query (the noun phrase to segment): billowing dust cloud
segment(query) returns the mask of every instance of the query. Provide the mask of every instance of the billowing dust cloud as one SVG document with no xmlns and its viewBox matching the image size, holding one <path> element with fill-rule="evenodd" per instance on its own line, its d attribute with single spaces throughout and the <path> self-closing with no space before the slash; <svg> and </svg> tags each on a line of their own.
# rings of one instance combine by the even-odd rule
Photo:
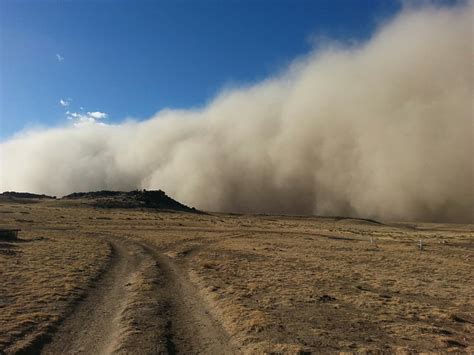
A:
<svg viewBox="0 0 474 355">
<path fill-rule="evenodd" d="M 94 124 L 27 132 L 1 143 L 0 189 L 55 194 L 104 189 L 162 189 L 180 201 L 204 210 L 223 211 L 360 216 L 388 220 L 473 221 L 473 28 L 473 1 L 449 8 L 429 7 L 404 10 L 383 27 L 367 42 L 356 46 L 330 45 L 296 61 L 287 71 L 253 86 L 224 91 L 205 107 L 198 110 L 163 110 L 147 121 L 107 125 Z"/>
</svg>

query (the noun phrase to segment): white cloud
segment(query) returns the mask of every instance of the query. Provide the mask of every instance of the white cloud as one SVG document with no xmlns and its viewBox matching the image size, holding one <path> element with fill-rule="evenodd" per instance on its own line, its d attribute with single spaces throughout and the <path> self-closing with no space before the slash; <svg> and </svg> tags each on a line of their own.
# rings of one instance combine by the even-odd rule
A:
<svg viewBox="0 0 474 355">
<path fill-rule="evenodd" d="M 64 107 L 68 107 L 70 105 L 71 99 L 60 99 L 59 104 L 60 102 L 60 105 Z"/>
<path fill-rule="evenodd" d="M 67 119 L 71 120 L 78 117 L 79 115 L 78 113 L 74 112 L 66 111 L 66 113 Z"/>
<path fill-rule="evenodd" d="M 64 57 L 57 53 L 56 56 L 57 60 L 60 62 L 64 61 Z"/>
<path fill-rule="evenodd" d="M 94 112 L 87 112 L 87 115 L 95 119 L 103 119 L 107 118 L 108 115 L 107 114 L 103 112 L 96 111 Z"/>
<path fill-rule="evenodd" d="M 98 122 L 99 120 L 104 119 L 108 117 L 108 114 L 103 112 L 98 111 L 83 113 L 74 112 L 66 111 L 66 115 L 68 120 L 74 120 L 74 126 L 81 126 L 95 124 L 102 125 L 106 125 L 106 124 L 102 122 Z"/>
</svg>

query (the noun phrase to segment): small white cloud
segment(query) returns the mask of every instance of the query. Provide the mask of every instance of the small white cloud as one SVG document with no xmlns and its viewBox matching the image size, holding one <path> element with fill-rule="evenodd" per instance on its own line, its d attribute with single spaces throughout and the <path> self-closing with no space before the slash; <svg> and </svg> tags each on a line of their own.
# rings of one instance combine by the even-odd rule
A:
<svg viewBox="0 0 474 355">
<path fill-rule="evenodd" d="M 60 99 L 59 104 L 60 102 L 60 105 L 64 107 L 68 107 L 70 104 L 71 99 Z"/>
<path fill-rule="evenodd" d="M 95 119 L 103 119 L 107 118 L 108 115 L 107 114 L 103 112 L 96 111 L 94 112 L 87 112 L 87 115 Z"/>
<path fill-rule="evenodd" d="M 67 111 L 66 113 L 69 119 L 70 118 L 80 118 L 82 115 L 78 113 L 74 112 Z"/>
<path fill-rule="evenodd" d="M 57 60 L 60 62 L 64 61 L 64 57 L 57 53 L 56 56 Z"/>
<path fill-rule="evenodd" d="M 82 113 L 66 111 L 66 116 L 68 120 L 73 120 L 74 122 L 74 126 L 81 126 L 97 124 L 98 125 L 106 125 L 106 124 L 102 122 L 98 122 L 98 120 L 104 119 L 108 117 L 108 114 L 101 112 L 97 111 L 93 112 L 88 112 L 84 114 Z"/>
</svg>

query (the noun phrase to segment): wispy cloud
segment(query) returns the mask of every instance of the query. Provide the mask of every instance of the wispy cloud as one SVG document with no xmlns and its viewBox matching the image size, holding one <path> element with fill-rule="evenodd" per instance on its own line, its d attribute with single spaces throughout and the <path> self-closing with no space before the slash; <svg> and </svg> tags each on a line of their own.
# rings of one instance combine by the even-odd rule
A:
<svg viewBox="0 0 474 355">
<path fill-rule="evenodd" d="M 98 111 L 82 113 L 76 112 L 66 111 L 66 113 L 67 119 L 75 121 L 74 122 L 74 126 L 79 126 L 95 124 L 102 125 L 107 125 L 104 123 L 99 121 L 108 117 L 108 114 L 103 112 Z"/>
<path fill-rule="evenodd" d="M 107 114 L 103 112 L 96 111 L 94 112 L 87 112 L 87 115 L 97 120 L 98 119 L 103 119 L 107 118 L 108 115 Z"/>
<path fill-rule="evenodd" d="M 108 118 L 108 114 L 104 112 L 98 111 L 90 111 L 84 112 L 84 107 L 80 106 L 80 112 L 73 111 L 68 109 L 73 101 L 70 97 L 65 99 L 60 99 L 59 104 L 66 110 L 65 113 L 67 119 L 73 121 L 74 126 L 80 126 L 90 124 L 107 125 L 104 123 L 98 121 Z"/>
<path fill-rule="evenodd" d="M 64 107 L 68 107 L 70 105 L 71 99 L 67 98 L 69 99 L 60 99 L 59 104 L 60 102 L 60 105 Z"/>
<path fill-rule="evenodd" d="M 57 53 L 56 56 L 57 60 L 60 62 L 64 61 L 64 57 Z"/>
</svg>

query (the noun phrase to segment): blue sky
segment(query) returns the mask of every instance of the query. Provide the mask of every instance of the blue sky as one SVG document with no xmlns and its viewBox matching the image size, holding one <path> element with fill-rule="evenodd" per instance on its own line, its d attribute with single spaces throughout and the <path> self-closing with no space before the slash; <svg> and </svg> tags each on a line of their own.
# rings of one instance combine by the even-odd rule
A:
<svg viewBox="0 0 474 355">
<path fill-rule="evenodd" d="M 255 0 L 93 1 L 22 1 L 1 0 L 0 5 L 1 43 L 0 140 L 4 140 L 23 129 L 67 124 L 66 111 L 74 112 L 81 115 L 107 113 L 107 122 L 117 122 L 129 117 L 145 119 L 163 108 L 188 108 L 203 106 L 224 87 L 255 82 L 280 71 L 294 59 L 310 51 L 313 45 L 311 39 L 323 37 L 342 41 L 363 40 L 368 38 L 380 22 L 396 13 L 400 8 L 400 2 L 386 0 L 320 0 L 316 1 L 294 0 Z"/>
</svg>

